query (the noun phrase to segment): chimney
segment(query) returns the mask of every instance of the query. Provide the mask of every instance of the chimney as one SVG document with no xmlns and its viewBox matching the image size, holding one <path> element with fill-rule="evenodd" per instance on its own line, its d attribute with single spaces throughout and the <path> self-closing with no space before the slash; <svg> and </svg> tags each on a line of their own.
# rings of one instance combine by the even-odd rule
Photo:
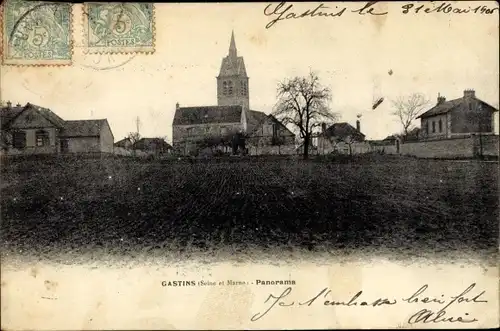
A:
<svg viewBox="0 0 500 331">
<path fill-rule="evenodd" d="M 12 104 L 11 101 L 7 101 L 6 105 L 7 103 L 7 108 L 11 108 Z"/>
<path fill-rule="evenodd" d="M 179 103 L 177 101 L 176 105 L 176 109 L 177 111 L 180 107 Z"/>
<path fill-rule="evenodd" d="M 360 132 L 361 132 L 360 127 L 360 120 L 357 120 L 356 123 L 356 129 Z"/>
<path fill-rule="evenodd" d="M 465 90 L 464 91 L 464 98 L 474 98 L 475 96 L 475 91 L 472 89 L 467 89 Z"/>
<path fill-rule="evenodd" d="M 446 98 L 445 97 L 440 95 L 440 93 L 438 93 L 437 103 L 438 105 L 446 101 Z"/>
</svg>

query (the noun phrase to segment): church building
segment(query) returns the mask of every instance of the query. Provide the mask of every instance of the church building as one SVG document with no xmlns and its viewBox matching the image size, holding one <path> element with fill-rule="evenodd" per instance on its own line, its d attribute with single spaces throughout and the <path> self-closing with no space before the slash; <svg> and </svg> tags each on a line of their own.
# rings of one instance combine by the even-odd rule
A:
<svg viewBox="0 0 500 331">
<path fill-rule="evenodd" d="M 233 31 L 231 37 L 228 55 L 222 59 L 219 75 L 217 77 L 217 105 L 209 106 L 181 107 L 177 102 L 173 123 L 173 149 L 179 153 L 188 154 L 197 148 L 197 143 L 208 137 L 226 137 L 239 132 L 243 133 L 248 137 L 252 136 L 256 140 L 256 132 L 278 135 L 285 137 L 284 142 L 294 144 L 295 135 L 270 115 L 250 109 L 249 86 L 249 78 L 247 74 L 243 57 L 238 55 Z M 269 125 L 272 129 L 262 128 Z"/>
</svg>

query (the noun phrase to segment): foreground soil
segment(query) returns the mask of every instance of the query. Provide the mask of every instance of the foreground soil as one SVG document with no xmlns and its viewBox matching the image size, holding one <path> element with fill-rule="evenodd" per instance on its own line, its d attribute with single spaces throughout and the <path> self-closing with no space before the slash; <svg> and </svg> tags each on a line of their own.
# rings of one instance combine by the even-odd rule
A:
<svg viewBox="0 0 500 331">
<path fill-rule="evenodd" d="M 464 250 L 481 251 L 496 251 L 499 234 L 498 164 L 474 161 L 450 161 L 422 160 L 380 156 L 353 160 L 304 161 L 293 159 L 273 159 L 215 160 L 188 162 L 183 160 L 157 161 L 142 161 L 130 159 L 87 159 L 83 158 L 16 160 L 2 165 L 1 190 L 2 249 L 39 254 L 49 251 L 91 252 L 104 249 L 118 255 L 146 249 L 159 250 L 183 250 L 190 247 L 200 250 L 210 250 L 231 246 L 240 251 L 250 247 L 256 248 L 291 247 L 312 251 L 324 248 L 346 250 L 371 248 L 376 249 L 417 252 L 421 250 L 435 252 Z"/>
</svg>

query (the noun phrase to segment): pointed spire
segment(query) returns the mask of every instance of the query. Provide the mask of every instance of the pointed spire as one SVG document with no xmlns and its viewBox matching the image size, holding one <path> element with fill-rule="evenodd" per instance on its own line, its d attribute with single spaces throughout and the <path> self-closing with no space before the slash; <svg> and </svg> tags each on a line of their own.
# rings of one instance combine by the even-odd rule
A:
<svg viewBox="0 0 500 331">
<path fill-rule="evenodd" d="M 234 33 L 234 29 L 232 32 L 230 45 L 229 50 L 229 56 L 232 58 L 236 58 L 237 56 L 237 51 L 235 42 Z"/>
</svg>

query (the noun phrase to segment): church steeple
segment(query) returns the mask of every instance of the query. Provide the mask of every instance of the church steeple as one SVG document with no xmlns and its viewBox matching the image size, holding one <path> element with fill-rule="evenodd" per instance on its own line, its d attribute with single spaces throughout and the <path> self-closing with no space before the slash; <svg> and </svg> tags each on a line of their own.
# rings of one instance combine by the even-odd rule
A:
<svg viewBox="0 0 500 331">
<path fill-rule="evenodd" d="M 234 31 L 233 29 L 231 36 L 231 38 L 229 50 L 229 57 L 233 59 L 236 59 L 237 57 L 237 52 L 234 35 Z"/>
<path fill-rule="evenodd" d="M 224 106 L 241 105 L 246 117 L 246 113 L 249 109 L 249 88 L 248 84 L 249 78 L 247 75 L 243 57 L 238 56 L 234 34 L 232 30 L 228 56 L 223 57 L 219 74 L 217 77 L 217 104 L 220 106 Z"/>
</svg>

